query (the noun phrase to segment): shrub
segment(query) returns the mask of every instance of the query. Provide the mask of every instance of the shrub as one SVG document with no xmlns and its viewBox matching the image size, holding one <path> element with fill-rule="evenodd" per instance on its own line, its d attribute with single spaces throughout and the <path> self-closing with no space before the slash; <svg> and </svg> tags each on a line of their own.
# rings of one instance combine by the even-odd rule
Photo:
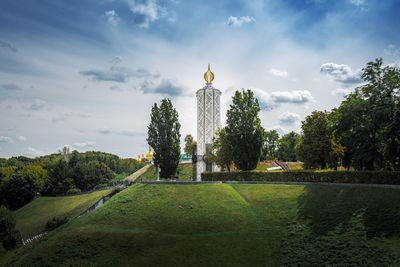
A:
<svg viewBox="0 0 400 267">
<path fill-rule="evenodd" d="M 109 186 L 106 184 L 100 184 L 96 185 L 93 189 L 95 190 L 107 187 Z"/>
<path fill-rule="evenodd" d="M 344 171 L 336 172 L 338 171 L 324 172 L 302 171 L 267 172 L 241 171 L 243 172 L 203 172 L 201 175 L 203 181 L 267 181 L 290 182 L 314 182 L 337 183 L 349 183 L 372 184 L 400 184 L 400 172 L 382 171 Z"/>
<path fill-rule="evenodd" d="M 6 251 L 16 247 L 17 245 L 21 244 L 21 236 L 19 232 L 20 231 L 15 230 L 16 221 L 15 216 L 14 214 L 5 207 L 4 206 L 0 206 L 0 242 Z"/>
<path fill-rule="evenodd" d="M 68 194 L 74 194 L 81 193 L 81 190 L 78 188 L 72 188 L 68 190 L 67 193 Z"/>
<path fill-rule="evenodd" d="M 48 220 L 44 229 L 44 231 L 50 231 L 55 229 L 64 224 L 68 222 L 68 218 L 65 216 L 62 216 L 58 217 L 54 217 L 50 220 Z"/>
</svg>

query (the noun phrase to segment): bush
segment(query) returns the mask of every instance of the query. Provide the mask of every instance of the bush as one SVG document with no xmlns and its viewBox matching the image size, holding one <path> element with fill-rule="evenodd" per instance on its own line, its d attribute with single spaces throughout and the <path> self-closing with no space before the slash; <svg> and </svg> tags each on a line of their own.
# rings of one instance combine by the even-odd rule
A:
<svg viewBox="0 0 400 267">
<path fill-rule="evenodd" d="M 93 188 L 94 190 L 101 189 L 109 186 L 106 184 L 99 184 L 97 185 Z"/>
<path fill-rule="evenodd" d="M 15 216 L 14 214 L 5 207 L 4 206 L 0 206 L 0 242 L 6 251 L 16 247 L 17 245 L 21 244 L 22 239 L 20 234 L 19 231 L 15 230 L 16 221 Z"/>
<path fill-rule="evenodd" d="M 372 184 L 400 184 L 400 172 L 380 171 L 344 171 L 336 172 L 338 171 L 324 172 L 302 171 L 267 172 L 241 171 L 243 172 L 203 172 L 201 175 L 203 181 L 266 181 L 289 182 L 314 182 L 337 183 L 349 183 Z"/>
<path fill-rule="evenodd" d="M 67 193 L 68 194 L 74 194 L 81 193 L 81 190 L 78 188 L 72 188 L 68 190 Z"/>
<path fill-rule="evenodd" d="M 68 222 L 68 218 L 66 216 L 63 216 L 59 217 L 54 217 L 50 220 L 48 220 L 44 229 L 44 231 L 50 231 L 55 229 L 64 224 Z"/>
<path fill-rule="evenodd" d="M 33 180 L 25 178 L 23 174 L 19 172 L 10 175 L 8 182 L 2 185 L 0 189 L 0 201 L 5 204 L 6 207 L 12 210 L 15 210 L 21 207 L 27 203 L 32 200 L 38 191 L 38 189 Z"/>
</svg>

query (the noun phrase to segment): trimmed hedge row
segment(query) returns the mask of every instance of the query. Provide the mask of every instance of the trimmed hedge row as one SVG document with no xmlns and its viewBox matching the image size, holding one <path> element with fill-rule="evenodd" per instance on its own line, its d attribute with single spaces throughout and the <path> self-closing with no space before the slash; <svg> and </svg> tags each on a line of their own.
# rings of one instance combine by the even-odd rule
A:
<svg viewBox="0 0 400 267">
<path fill-rule="evenodd" d="M 336 183 L 348 183 L 371 184 L 389 184 L 400 185 L 400 171 L 393 172 L 387 171 L 332 171 L 324 172 L 302 171 L 267 172 L 241 171 L 243 172 L 205 172 L 201 174 L 202 181 L 266 181 L 289 182 L 313 182 Z"/>
</svg>

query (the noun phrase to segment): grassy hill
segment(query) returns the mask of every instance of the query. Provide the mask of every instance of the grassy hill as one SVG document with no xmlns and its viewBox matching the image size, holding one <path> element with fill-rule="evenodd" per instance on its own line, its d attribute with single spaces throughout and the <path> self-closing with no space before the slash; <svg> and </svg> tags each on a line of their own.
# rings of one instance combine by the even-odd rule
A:
<svg viewBox="0 0 400 267">
<path fill-rule="evenodd" d="M 15 212 L 17 224 L 16 227 L 20 231 L 23 238 L 27 238 L 39 233 L 42 232 L 48 220 L 58 216 L 66 216 L 70 219 L 78 215 L 91 206 L 103 196 L 108 194 L 113 190 L 101 190 L 103 191 L 98 191 L 87 194 L 73 196 L 59 197 L 40 197 L 35 199 Z"/>
<path fill-rule="evenodd" d="M 282 264 L 317 265 L 329 264 L 354 265 L 400 265 L 400 223 L 400 191 L 385 189 L 374 189 L 339 187 L 279 185 L 240 185 L 218 184 L 192 185 L 150 185 L 136 184 L 113 197 L 98 209 L 57 229 L 32 244 L 7 253 L 0 261 L 0 265 L 77 265 L 124 266 L 128 265 L 143 266 L 277 266 Z"/>
</svg>

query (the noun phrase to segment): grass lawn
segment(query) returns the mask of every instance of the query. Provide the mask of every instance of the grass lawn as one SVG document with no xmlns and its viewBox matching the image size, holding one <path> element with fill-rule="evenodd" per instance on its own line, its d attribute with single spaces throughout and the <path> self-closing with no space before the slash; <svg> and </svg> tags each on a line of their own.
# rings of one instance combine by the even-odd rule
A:
<svg viewBox="0 0 400 267">
<path fill-rule="evenodd" d="M 113 190 L 103 190 L 87 194 L 73 196 L 59 197 L 40 197 L 35 199 L 15 212 L 17 222 L 16 227 L 20 231 L 23 238 L 28 238 L 43 231 L 47 221 L 57 216 L 66 216 L 70 219 L 78 215 L 93 204 L 103 196 L 108 194 Z"/>
<path fill-rule="evenodd" d="M 64 225 L 29 245 L 9 252 L 0 258 L 0 265 L 16 265 L 85 266 L 89 265 L 114 266 L 268 266 L 292 265 L 308 266 L 335 265 L 341 266 L 386 265 L 398 266 L 400 262 L 400 190 L 355 188 L 332 186 L 213 184 L 189 185 L 153 185 L 136 184 L 116 195 L 95 211 Z"/>
</svg>

